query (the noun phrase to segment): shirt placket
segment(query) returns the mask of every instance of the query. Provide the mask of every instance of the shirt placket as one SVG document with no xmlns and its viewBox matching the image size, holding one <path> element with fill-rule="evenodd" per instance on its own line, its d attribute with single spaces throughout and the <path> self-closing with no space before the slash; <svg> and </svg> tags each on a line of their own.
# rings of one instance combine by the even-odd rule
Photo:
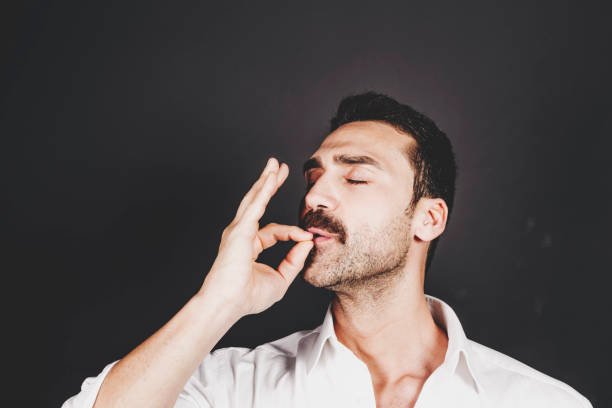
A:
<svg viewBox="0 0 612 408">
<path fill-rule="evenodd" d="M 341 374 L 345 380 L 344 383 L 343 400 L 351 402 L 348 406 L 363 408 L 376 408 L 376 401 L 370 373 L 366 364 L 354 355 L 354 353 L 344 346 L 340 344 L 340 353 L 342 361 L 340 365 L 342 372 Z"/>
</svg>

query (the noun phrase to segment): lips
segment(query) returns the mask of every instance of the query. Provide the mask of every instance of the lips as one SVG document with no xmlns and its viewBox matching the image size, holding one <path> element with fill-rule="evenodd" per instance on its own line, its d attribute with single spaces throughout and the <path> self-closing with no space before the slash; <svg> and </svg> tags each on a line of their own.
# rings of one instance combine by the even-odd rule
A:
<svg viewBox="0 0 612 408">
<path fill-rule="evenodd" d="M 318 245 L 323 243 L 326 242 L 331 241 L 335 238 L 336 234 L 333 234 L 324 230 L 317 228 L 312 228 L 312 227 L 307 229 L 307 231 L 313 234 L 313 239 L 314 243 Z"/>
<path fill-rule="evenodd" d="M 332 214 L 324 212 L 321 208 L 314 211 L 309 211 L 305 213 L 300 217 L 299 224 L 301 228 L 310 232 L 315 235 L 314 240 L 318 240 L 322 242 L 326 240 L 330 242 L 337 242 L 341 244 L 346 244 L 346 228 L 342 222 Z"/>
<path fill-rule="evenodd" d="M 314 228 L 312 227 L 307 229 L 307 231 L 311 233 L 316 237 L 317 236 L 330 237 L 334 234 L 332 234 L 324 230 L 317 228 Z"/>
</svg>

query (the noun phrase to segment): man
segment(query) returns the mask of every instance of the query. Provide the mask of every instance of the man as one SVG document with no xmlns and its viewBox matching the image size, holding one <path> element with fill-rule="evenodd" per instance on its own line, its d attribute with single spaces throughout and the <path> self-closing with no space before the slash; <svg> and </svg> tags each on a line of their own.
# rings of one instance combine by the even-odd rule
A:
<svg viewBox="0 0 612 408">
<path fill-rule="evenodd" d="M 118 362 L 110 364 L 97 377 L 86 379 L 80 393 L 65 402 L 64 407 L 448 407 L 590 407 L 588 400 L 567 385 L 502 354 L 467 339 L 453 310 L 443 301 L 424 294 L 424 276 L 429 267 L 438 238 L 443 233 L 453 205 L 456 171 L 455 160 L 449 140 L 430 119 L 386 96 L 369 92 L 342 100 L 328 136 L 303 167 L 308 188 L 300 207 L 300 226 L 271 224 L 259 229 L 259 222 L 271 197 L 287 178 L 289 167 L 270 158 L 262 174 L 240 203 L 235 218 L 223 232 L 218 256 L 198 293 L 161 329 Z M 252 349 L 233 347 L 209 351 L 241 316 L 262 312 L 283 297 L 294 278 L 303 268 L 303 279 L 313 285 L 333 290 L 334 296 L 321 327 L 302 331 Z M 259 254 L 280 240 L 297 242 L 276 269 L 255 261 Z"/>
</svg>

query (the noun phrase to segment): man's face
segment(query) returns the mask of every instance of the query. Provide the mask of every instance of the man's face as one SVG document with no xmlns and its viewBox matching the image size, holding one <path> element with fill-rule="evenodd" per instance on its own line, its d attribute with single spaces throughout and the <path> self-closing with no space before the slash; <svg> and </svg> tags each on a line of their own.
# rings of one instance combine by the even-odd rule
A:
<svg viewBox="0 0 612 408">
<path fill-rule="evenodd" d="M 375 277 L 380 278 L 386 274 L 401 270 L 405 262 L 412 237 L 408 208 L 413 194 L 412 189 L 414 173 L 404 152 L 414 139 L 397 131 L 388 124 L 372 121 L 351 122 L 342 126 L 328 136 L 304 166 L 307 186 L 307 192 L 301 204 L 300 225 L 315 234 L 314 245 L 302 273 L 303 279 L 314 286 L 340 290 L 348 285 L 358 285 Z"/>
</svg>

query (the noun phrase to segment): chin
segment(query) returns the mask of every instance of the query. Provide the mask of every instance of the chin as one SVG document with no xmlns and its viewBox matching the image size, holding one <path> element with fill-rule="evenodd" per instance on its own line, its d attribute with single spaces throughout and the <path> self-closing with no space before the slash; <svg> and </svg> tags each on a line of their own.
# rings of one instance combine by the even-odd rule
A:
<svg viewBox="0 0 612 408">
<path fill-rule="evenodd" d="M 301 274 L 304 281 L 311 285 L 315 287 L 323 287 L 329 285 L 329 273 L 315 263 L 305 267 Z"/>
</svg>

